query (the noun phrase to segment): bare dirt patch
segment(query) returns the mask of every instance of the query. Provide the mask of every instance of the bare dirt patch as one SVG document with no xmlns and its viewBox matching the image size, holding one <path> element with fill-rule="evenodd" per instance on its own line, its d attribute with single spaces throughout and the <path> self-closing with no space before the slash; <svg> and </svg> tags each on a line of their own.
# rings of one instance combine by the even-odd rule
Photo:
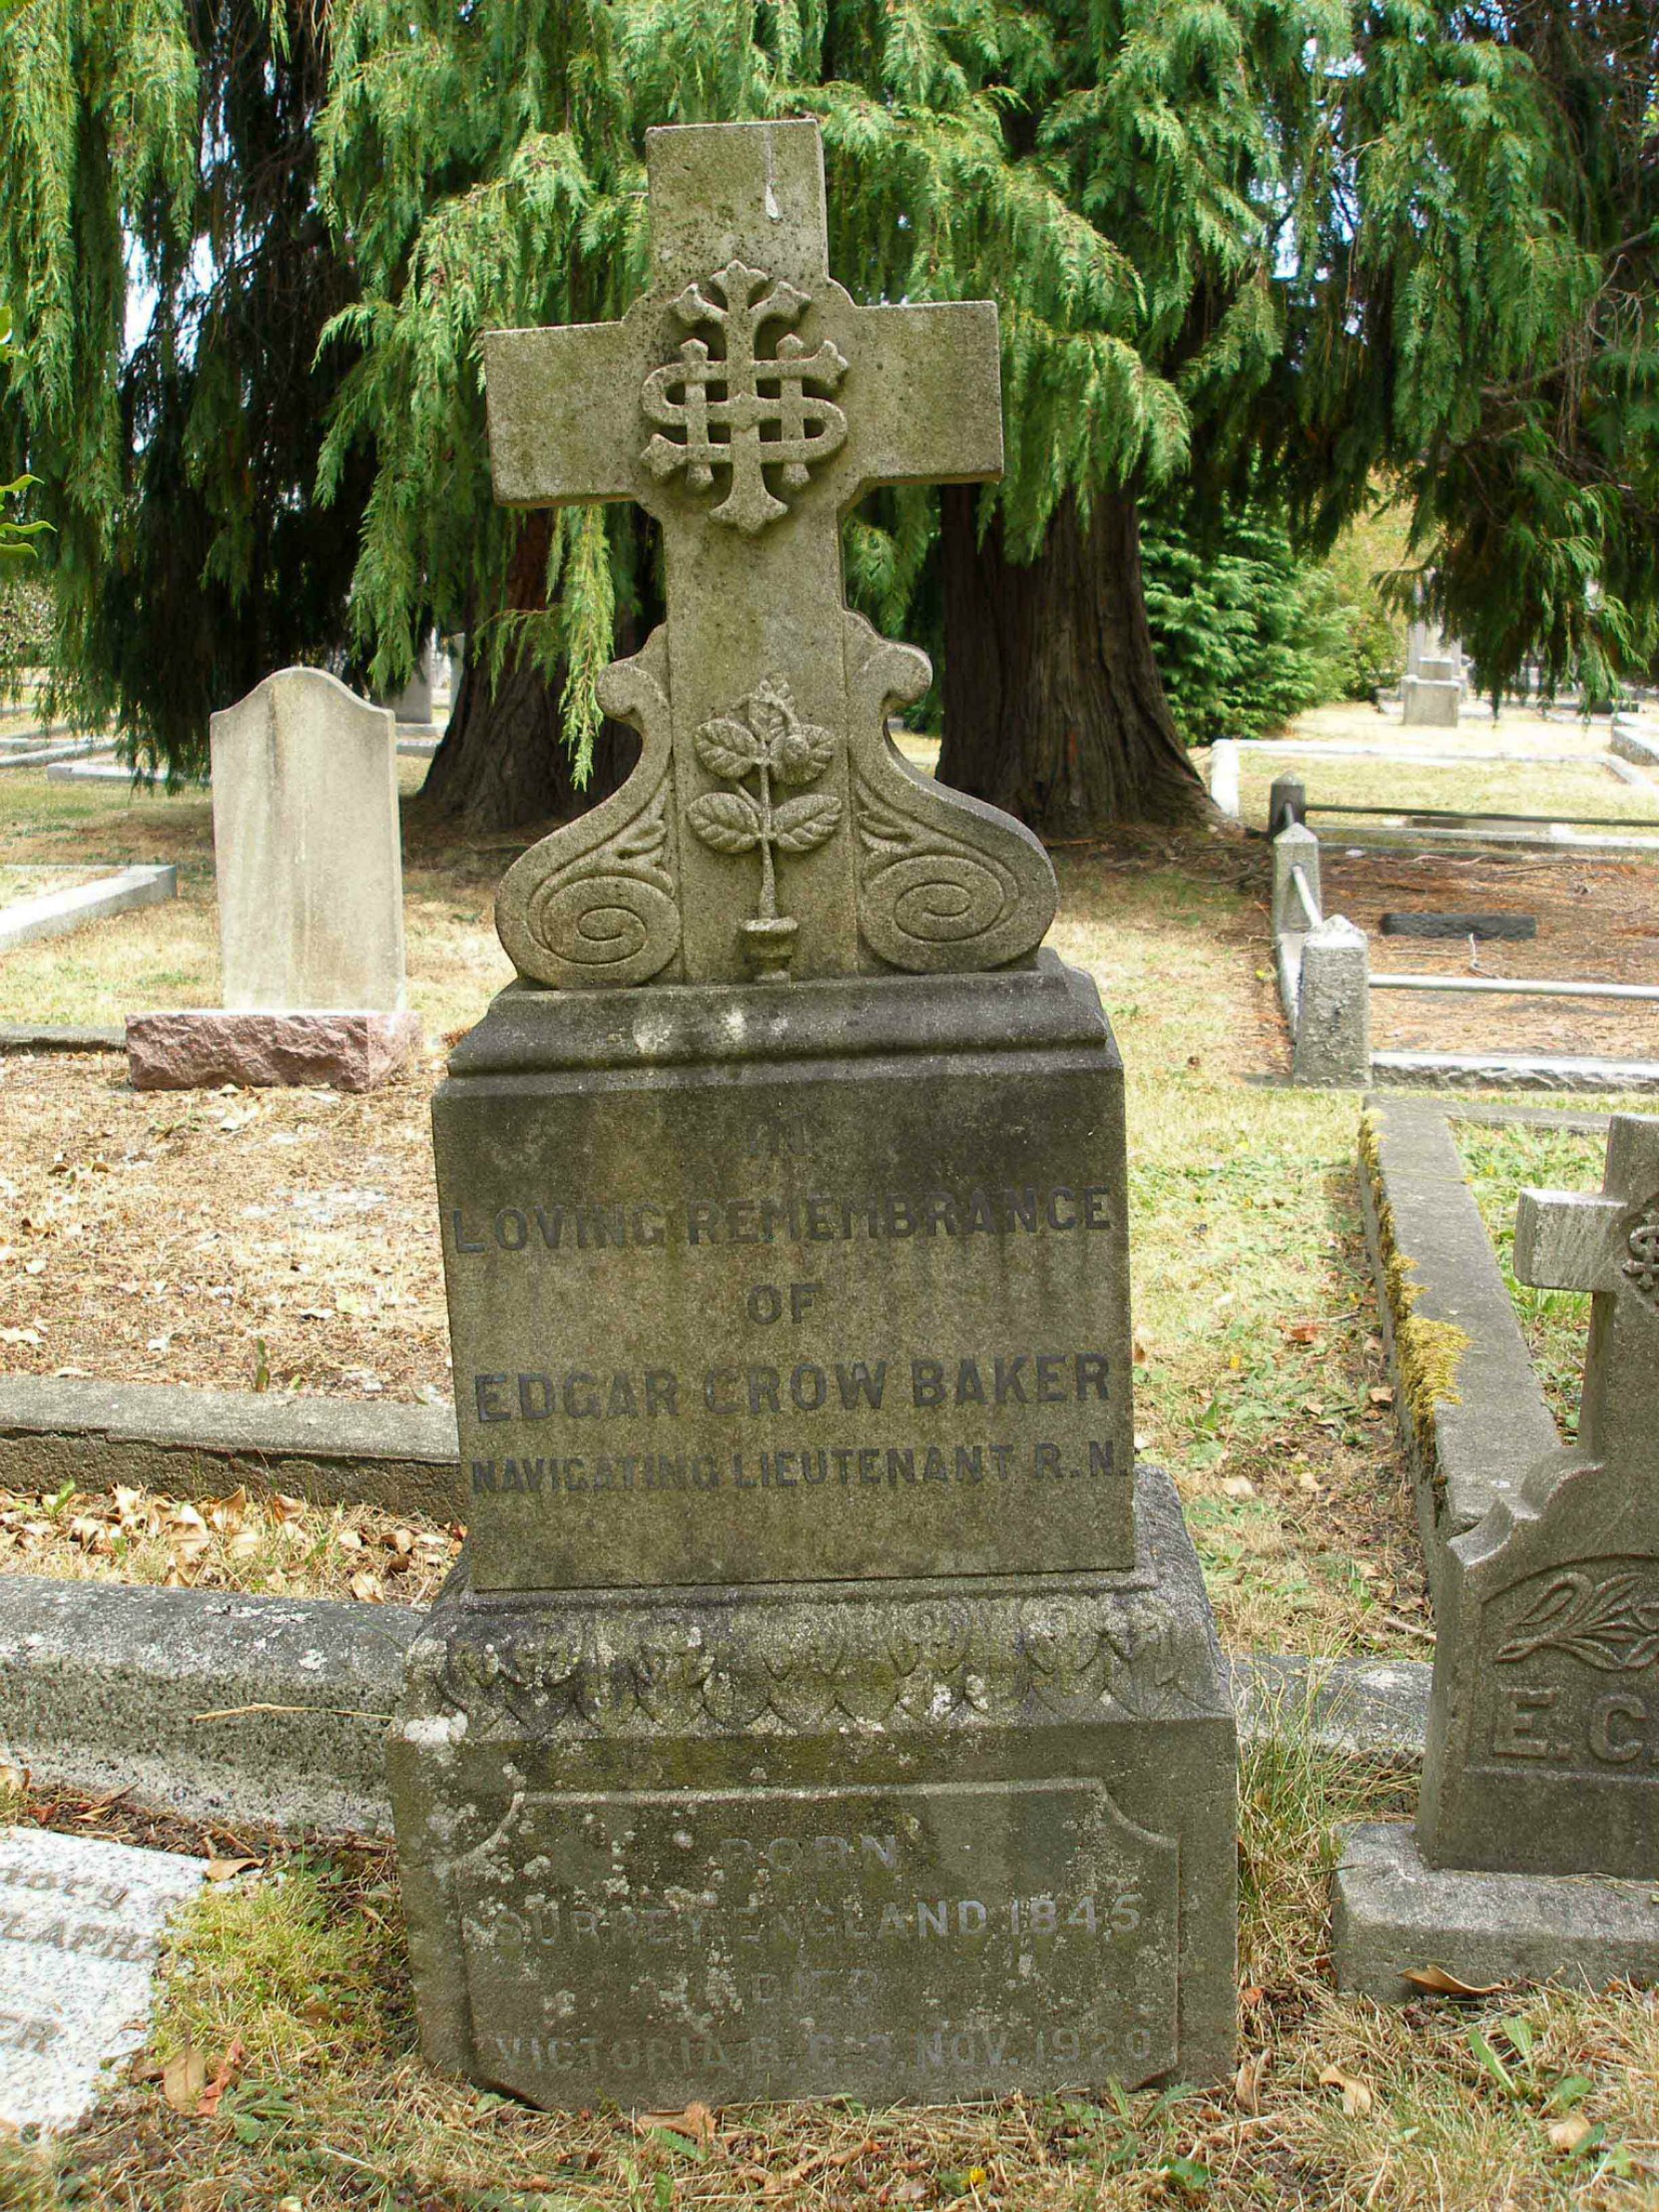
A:
<svg viewBox="0 0 1659 2212">
<path fill-rule="evenodd" d="M 10 1371 L 249 1390 L 258 1387 L 432 1401 L 450 1394 L 425 1073 L 364 1097 L 297 1091 L 135 1094 L 118 1057 L 0 1058 L 0 1359 Z"/>
<path fill-rule="evenodd" d="M 1369 933 L 1374 972 L 1561 978 L 1659 985 L 1659 864 L 1646 860 L 1623 862 L 1543 855 L 1354 854 L 1328 838 L 1322 855 L 1325 909 L 1346 914 Z M 1575 1054 L 1659 1059 L 1659 1002 L 1508 998 L 1494 994 L 1374 992 L 1373 1037 L 1378 1049 Z M 1538 917 L 1535 941 L 1482 943 L 1472 952 L 1467 940 L 1407 939 L 1381 935 L 1382 915 L 1391 909 L 1525 912 Z"/>
</svg>

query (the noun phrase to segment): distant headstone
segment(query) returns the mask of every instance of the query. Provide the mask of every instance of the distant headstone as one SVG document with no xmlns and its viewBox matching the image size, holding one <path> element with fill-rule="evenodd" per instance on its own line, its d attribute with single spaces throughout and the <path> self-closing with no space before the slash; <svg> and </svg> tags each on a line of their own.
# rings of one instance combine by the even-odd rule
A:
<svg viewBox="0 0 1659 2212">
<path fill-rule="evenodd" d="M 160 1944 L 170 1918 L 201 1884 L 206 1868 L 202 1860 L 52 1832 L 14 1827 L 0 1831 L 0 2129 L 37 2128 L 48 2135 L 71 2127 L 92 2104 L 105 2065 L 135 2051 L 144 2041 Z"/>
<path fill-rule="evenodd" d="M 1424 1781 L 1414 1843 L 1401 1831 L 1359 1830 L 1338 1878 L 1337 1957 L 1343 1979 L 1382 1996 L 1407 1993 L 1406 1972 L 1434 1962 L 1470 1983 L 1561 1975 L 1659 1980 L 1659 1120 L 1614 1117 L 1601 1196 L 1528 1192 L 1520 1204 L 1514 1270 L 1523 1282 L 1594 1293 L 1576 1463 L 1543 1465 L 1451 1546 L 1441 1599 Z"/>
<path fill-rule="evenodd" d="M 390 711 L 365 704 L 323 670 L 293 668 L 265 679 L 241 704 L 212 717 L 212 775 L 224 1009 L 133 1016 L 128 1027 L 131 1078 L 139 1088 L 309 1082 L 364 1089 L 402 1065 L 420 1033 L 406 1006 L 395 727 Z"/>
<path fill-rule="evenodd" d="M 653 283 L 621 322 L 485 338 L 496 489 L 519 504 L 635 498 L 662 523 L 669 620 L 601 691 L 645 740 L 631 783 L 512 866 L 496 914 L 521 976 L 454 1053 L 433 1117 L 469 1550 L 411 1659 L 390 1770 L 424 2047 L 434 2062 L 556 2107 L 820 2095 L 935 2099 L 1228 2071 L 1234 2034 L 1234 1728 L 1198 1567 L 1168 1481 L 1133 1464 L 1123 1073 L 1093 982 L 1037 950 L 1056 905 L 1048 857 L 1020 826 L 911 770 L 886 736 L 885 715 L 927 688 L 925 657 L 882 639 L 842 603 L 838 520 L 871 484 L 994 476 L 1001 462 L 996 309 L 985 302 L 859 307 L 829 276 L 819 129 L 803 121 L 648 133 Z"/>
</svg>

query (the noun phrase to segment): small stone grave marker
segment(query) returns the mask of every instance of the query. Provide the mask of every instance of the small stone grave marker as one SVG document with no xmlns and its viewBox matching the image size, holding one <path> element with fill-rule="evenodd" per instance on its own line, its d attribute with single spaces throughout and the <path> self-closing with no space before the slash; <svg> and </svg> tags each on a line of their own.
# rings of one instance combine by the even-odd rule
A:
<svg viewBox="0 0 1659 2212">
<path fill-rule="evenodd" d="M 256 1085 L 326 1083 L 349 1089 L 368 1088 L 399 1068 L 419 1042 L 419 1021 L 407 1011 L 394 715 L 368 704 L 324 671 L 293 667 L 267 678 L 241 703 L 212 717 L 212 779 L 224 1008 L 151 1013 L 128 1018 L 130 1076 L 136 1088 L 190 1088 L 229 1082 Z"/>
<path fill-rule="evenodd" d="M 144 2041 L 161 1941 L 171 1915 L 198 1889 L 207 1868 L 202 1860 L 92 1839 L 16 1827 L 0 1830 L 0 2125 L 52 2134 L 73 2125 L 92 2104 L 104 2066 L 135 2051 Z"/>
<path fill-rule="evenodd" d="M 1406 1994 L 1405 1971 L 1435 1962 L 1471 1983 L 1572 1973 L 1592 1981 L 1659 1978 L 1659 1119 L 1614 1117 L 1601 1195 L 1530 1191 L 1521 1197 L 1513 1263 L 1520 1281 L 1594 1293 L 1576 1462 L 1542 1464 L 1449 1548 L 1439 1610 L 1427 1753 L 1416 1833 L 1373 1826 L 1354 1831 L 1338 1878 L 1336 1947 L 1342 1977 L 1379 1995 Z"/>
</svg>

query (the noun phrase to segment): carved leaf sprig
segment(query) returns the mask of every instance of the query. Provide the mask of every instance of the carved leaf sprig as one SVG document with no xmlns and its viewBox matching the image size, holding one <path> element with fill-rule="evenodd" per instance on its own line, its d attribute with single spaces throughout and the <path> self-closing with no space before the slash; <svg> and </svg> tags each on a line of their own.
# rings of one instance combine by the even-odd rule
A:
<svg viewBox="0 0 1659 2212">
<path fill-rule="evenodd" d="M 1659 1586 L 1643 1592 L 1643 1576 L 1635 1571 L 1608 1576 L 1597 1582 L 1582 1570 L 1566 1570 L 1551 1579 L 1496 1652 L 1497 1663 L 1514 1663 L 1544 1649 L 1558 1649 L 1600 1672 L 1625 1673 L 1643 1670 L 1659 1657 Z"/>
<path fill-rule="evenodd" d="M 735 855 L 761 848 L 764 864 L 762 915 L 774 913 L 773 854 L 777 851 L 800 856 L 827 842 L 840 825 L 841 799 L 831 794 L 814 794 L 775 803 L 774 787 L 799 787 L 815 782 L 831 765 L 837 741 L 833 730 L 801 721 L 787 681 L 769 677 L 732 714 L 713 717 L 696 731 L 694 744 L 699 761 L 709 774 L 737 788 L 703 795 L 691 804 L 686 815 L 696 835 L 714 850 Z"/>
</svg>

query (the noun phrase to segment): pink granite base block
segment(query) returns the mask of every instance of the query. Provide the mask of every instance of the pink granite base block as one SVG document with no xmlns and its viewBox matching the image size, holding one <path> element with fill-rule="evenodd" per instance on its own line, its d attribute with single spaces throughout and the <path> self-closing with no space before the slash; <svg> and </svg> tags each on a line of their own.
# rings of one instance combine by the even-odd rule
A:
<svg viewBox="0 0 1659 2212">
<path fill-rule="evenodd" d="M 242 1087 L 328 1086 L 349 1092 L 371 1089 L 398 1072 L 421 1046 L 420 1018 L 409 1012 L 357 1011 L 275 1012 L 204 1009 L 129 1015 L 126 1026 L 130 1080 L 135 1089 L 190 1089 L 231 1083 Z"/>
</svg>

